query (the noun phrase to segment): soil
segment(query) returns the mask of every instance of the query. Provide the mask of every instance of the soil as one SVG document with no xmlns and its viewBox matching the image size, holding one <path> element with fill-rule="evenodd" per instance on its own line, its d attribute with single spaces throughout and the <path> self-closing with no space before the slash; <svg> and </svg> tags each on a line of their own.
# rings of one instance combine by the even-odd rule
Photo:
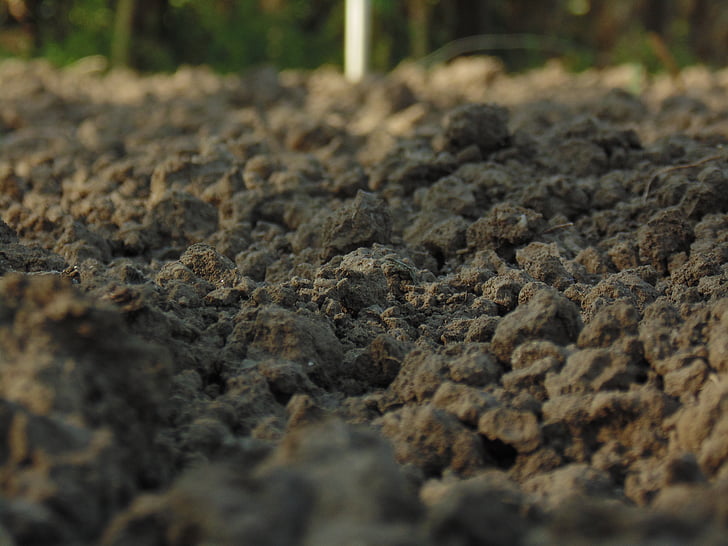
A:
<svg viewBox="0 0 728 546">
<path fill-rule="evenodd" d="M 409 64 L 354 86 L 330 70 L 219 76 L 201 67 L 146 78 L 123 71 L 102 74 L 93 58 L 61 71 L 39 62 L 4 61 L 0 69 L 0 543 L 12 545 L 254 545 L 723 544 L 728 530 L 728 190 L 728 71 L 686 70 L 679 80 L 645 76 L 632 66 L 573 75 L 556 66 L 511 76 L 493 59 L 474 58 L 427 70 Z"/>
</svg>

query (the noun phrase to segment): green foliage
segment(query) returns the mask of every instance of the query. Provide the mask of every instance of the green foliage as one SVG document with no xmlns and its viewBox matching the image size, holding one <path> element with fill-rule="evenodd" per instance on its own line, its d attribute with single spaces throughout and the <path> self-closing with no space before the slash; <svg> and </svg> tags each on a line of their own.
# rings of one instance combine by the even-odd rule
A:
<svg viewBox="0 0 728 546">
<path fill-rule="evenodd" d="M 218 71 L 236 71 L 248 66 L 270 63 L 280 68 L 297 67 L 313 68 L 324 62 L 341 62 L 339 48 L 331 45 L 340 42 L 344 11 L 340 10 L 329 15 L 321 25 L 310 25 L 316 14 L 312 12 L 312 3 L 304 0 L 289 1 L 280 9 L 268 12 L 262 9 L 257 2 L 249 1 L 232 2 L 203 0 L 173 0 L 165 16 L 167 42 L 157 44 L 157 49 L 168 50 L 170 62 L 152 56 L 153 51 L 141 50 L 137 52 L 138 66 L 148 70 L 170 69 L 179 63 L 208 64 Z"/>
<path fill-rule="evenodd" d="M 633 25 L 627 28 L 617 41 L 614 47 L 612 55 L 612 59 L 615 64 L 621 64 L 631 62 L 635 62 L 644 65 L 649 71 L 655 71 L 661 68 L 661 64 L 653 49 L 651 48 L 646 34 L 642 28 L 637 25 Z"/>
<path fill-rule="evenodd" d="M 130 57 L 135 67 L 144 70 L 173 70 L 180 64 L 207 64 L 220 71 L 236 71 L 255 64 L 270 63 L 282 68 L 293 67 L 313 68 L 323 63 L 342 63 L 342 55 L 339 45 L 343 38 L 343 6 L 340 1 L 330 7 L 331 2 L 311 2 L 307 0 L 288 0 L 275 9 L 264 10 L 257 0 L 172 0 L 148 3 L 136 0 Z M 113 37 L 116 0 L 40 0 L 32 16 L 37 27 L 35 55 L 46 57 L 56 65 L 65 65 L 85 56 L 96 54 L 109 55 Z"/>
<path fill-rule="evenodd" d="M 690 37 L 691 29 L 687 20 L 683 19 L 676 19 L 671 24 L 669 33 L 672 38 L 671 43 L 671 52 L 674 56 L 679 66 L 686 66 L 694 64 L 700 61 L 697 57 L 690 43 Z"/>
<path fill-rule="evenodd" d="M 113 12 L 104 0 L 85 0 L 70 2 L 45 0 L 40 4 L 39 23 L 39 55 L 45 57 L 55 64 L 64 65 L 86 56 L 97 54 L 109 55 L 109 43 L 108 38 L 113 21 Z"/>
</svg>

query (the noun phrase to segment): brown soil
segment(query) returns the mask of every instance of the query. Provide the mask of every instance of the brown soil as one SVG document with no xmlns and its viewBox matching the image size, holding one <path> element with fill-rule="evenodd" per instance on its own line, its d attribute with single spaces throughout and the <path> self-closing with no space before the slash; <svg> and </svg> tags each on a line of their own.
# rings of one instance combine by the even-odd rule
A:
<svg viewBox="0 0 728 546">
<path fill-rule="evenodd" d="M 13 545 L 280 545 L 722 544 L 728 531 L 728 155 L 728 73 L 691 69 L 679 83 L 660 78 L 646 82 L 630 67 L 572 76 L 555 66 L 510 77 L 491 59 L 471 59 L 427 72 L 411 65 L 353 87 L 332 71 L 217 76 L 203 69 L 184 69 L 171 76 L 99 75 L 90 61 L 63 71 L 8 60 L 0 68 L 0 543 Z"/>
</svg>

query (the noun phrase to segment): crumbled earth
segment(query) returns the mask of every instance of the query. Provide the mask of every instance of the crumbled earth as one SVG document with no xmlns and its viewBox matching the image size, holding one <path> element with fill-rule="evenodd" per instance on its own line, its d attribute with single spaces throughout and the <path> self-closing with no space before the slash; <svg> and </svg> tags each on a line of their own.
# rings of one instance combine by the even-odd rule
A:
<svg viewBox="0 0 728 546">
<path fill-rule="evenodd" d="M 263 68 L 245 75 L 218 76 L 201 67 L 146 78 L 120 70 L 104 74 L 93 58 L 61 71 L 39 62 L 4 61 L 0 68 L 0 543 L 11 545 L 342 545 L 723 544 L 728 530 L 728 151 L 728 72 L 689 68 L 676 80 L 646 77 L 632 66 L 572 75 L 555 65 L 513 77 L 491 58 L 473 58 L 426 70 L 412 64 L 353 86 L 333 71 L 281 72 Z"/>
</svg>

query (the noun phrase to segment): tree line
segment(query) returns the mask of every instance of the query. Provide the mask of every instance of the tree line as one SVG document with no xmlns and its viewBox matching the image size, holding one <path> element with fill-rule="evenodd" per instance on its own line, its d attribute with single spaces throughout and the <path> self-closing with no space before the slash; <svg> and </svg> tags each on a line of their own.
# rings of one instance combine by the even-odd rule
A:
<svg viewBox="0 0 728 546">
<path fill-rule="evenodd" d="M 650 70 L 670 70 L 693 63 L 723 66 L 728 55 L 728 4 L 723 0 L 466 0 L 374 0 L 372 63 L 375 70 L 389 70 L 404 59 L 432 58 L 443 61 L 457 55 L 481 53 L 500 56 L 512 70 L 524 69 L 558 56 L 574 69 L 637 61 Z M 266 63 L 282 68 L 311 68 L 325 64 L 342 65 L 344 0 L 0 0 L 0 56 L 44 57 L 61 66 L 88 55 L 103 54 L 115 64 L 145 71 L 173 70 L 181 64 L 207 64 L 220 71 L 236 71 Z"/>
</svg>

